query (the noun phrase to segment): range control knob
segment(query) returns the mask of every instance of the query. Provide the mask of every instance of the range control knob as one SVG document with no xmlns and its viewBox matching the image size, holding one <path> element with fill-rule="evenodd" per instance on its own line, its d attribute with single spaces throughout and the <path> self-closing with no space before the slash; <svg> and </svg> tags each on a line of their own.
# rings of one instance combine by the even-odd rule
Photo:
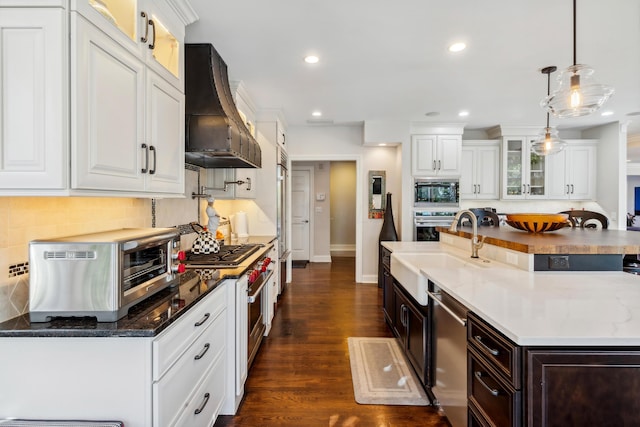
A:
<svg viewBox="0 0 640 427">
<path fill-rule="evenodd" d="M 174 253 L 172 253 L 172 259 L 182 261 L 186 259 L 186 253 L 183 251 L 178 251 Z"/>
<path fill-rule="evenodd" d="M 181 264 L 173 265 L 171 269 L 173 273 L 184 273 L 186 270 L 185 264 L 179 263 Z"/>
</svg>

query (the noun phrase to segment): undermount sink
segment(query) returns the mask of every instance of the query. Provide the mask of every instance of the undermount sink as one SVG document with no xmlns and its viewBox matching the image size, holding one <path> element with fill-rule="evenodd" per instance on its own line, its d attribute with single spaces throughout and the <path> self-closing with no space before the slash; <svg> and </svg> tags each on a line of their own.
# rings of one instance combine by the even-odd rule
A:
<svg viewBox="0 0 640 427">
<path fill-rule="evenodd" d="M 400 253 L 391 253 L 390 271 L 393 276 L 420 305 L 428 305 L 428 297 L 426 293 L 428 280 L 420 271 L 422 269 L 427 270 L 437 268 L 451 269 L 487 267 L 487 260 L 470 258 L 467 260 L 445 253 Z"/>
</svg>

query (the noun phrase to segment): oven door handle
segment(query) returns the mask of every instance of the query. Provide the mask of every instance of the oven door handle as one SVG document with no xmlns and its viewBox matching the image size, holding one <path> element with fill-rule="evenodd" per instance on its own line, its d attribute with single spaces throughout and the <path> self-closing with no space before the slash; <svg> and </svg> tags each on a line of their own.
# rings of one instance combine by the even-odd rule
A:
<svg viewBox="0 0 640 427">
<path fill-rule="evenodd" d="M 261 292 L 263 288 L 266 283 L 266 280 L 262 280 L 259 285 L 257 289 L 254 291 L 250 288 L 248 290 L 252 292 L 248 295 L 248 304 L 252 304 L 256 302 L 256 296 Z M 252 285 L 252 286 L 256 284 L 255 281 Z"/>
</svg>

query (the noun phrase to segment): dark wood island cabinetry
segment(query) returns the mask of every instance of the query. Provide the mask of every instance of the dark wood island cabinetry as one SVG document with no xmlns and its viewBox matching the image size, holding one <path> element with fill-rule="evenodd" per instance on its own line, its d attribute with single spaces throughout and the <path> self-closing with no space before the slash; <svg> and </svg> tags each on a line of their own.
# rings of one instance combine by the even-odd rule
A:
<svg viewBox="0 0 640 427">
<path fill-rule="evenodd" d="M 640 347 L 579 347 L 547 346 L 543 347 L 519 346 L 509 340 L 476 315 L 470 312 L 468 319 L 468 390 L 469 426 L 516 427 L 616 426 L 640 426 Z"/>
</svg>

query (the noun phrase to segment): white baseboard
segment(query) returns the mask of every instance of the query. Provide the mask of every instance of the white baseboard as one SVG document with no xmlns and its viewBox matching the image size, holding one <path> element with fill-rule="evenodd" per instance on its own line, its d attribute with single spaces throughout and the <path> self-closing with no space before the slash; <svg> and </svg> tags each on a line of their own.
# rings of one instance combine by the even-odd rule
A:
<svg viewBox="0 0 640 427">
<path fill-rule="evenodd" d="M 355 244 L 331 244 L 330 246 L 330 250 L 331 252 L 335 251 L 340 252 L 353 251 L 354 253 L 356 248 Z"/>
<path fill-rule="evenodd" d="M 362 282 L 360 283 L 377 283 L 378 279 L 377 273 L 376 275 L 363 275 L 362 278 Z"/>
<path fill-rule="evenodd" d="M 317 256 L 313 256 L 313 258 L 309 261 L 311 262 L 326 263 L 330 263 L 331 261 L 331 256 L 329 255 L 321 255 Z"/>
</svg>

